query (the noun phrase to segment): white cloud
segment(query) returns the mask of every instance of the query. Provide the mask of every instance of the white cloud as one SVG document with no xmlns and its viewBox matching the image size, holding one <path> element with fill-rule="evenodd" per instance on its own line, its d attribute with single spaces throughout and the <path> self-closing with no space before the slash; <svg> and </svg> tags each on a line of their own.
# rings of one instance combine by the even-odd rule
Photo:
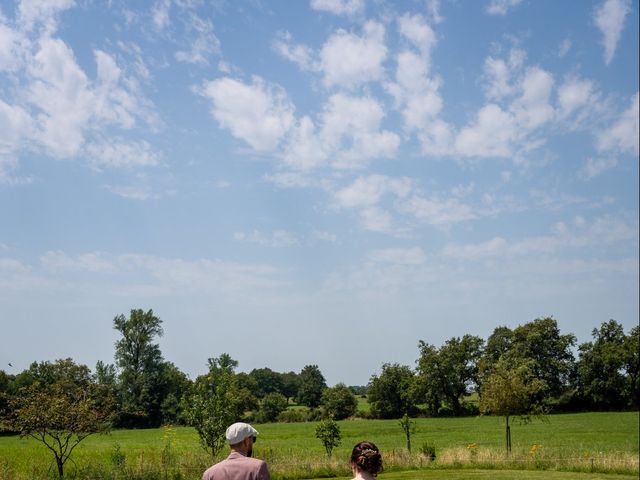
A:
<svg viewBox="0 0 640 480">
<path fill-rule="evenodd" d="M 274 247 L 286 247 L 298 245 L 299 241 L 297 237 L 294 233 L 284 230 L 279 229 L 269 233 L 265 233 L 257 230 L 249 233 L 241 232 L 235 232 L 233 236 L 235 241 L 253 243 L 265 246 Z"/>
<path fill-rule="evenodd" d="M 493 257 L 501 255 L 507 250 L 507 241 L 500 237 L 496 237 L 488 241 L 477 244 L 458 245 L 454 244 L 447 245 L 443 250 L 443 254 L 446 256 L 464 260 L 466 259 L 475 260 L 488 257 Z"/>
<path fill-rule="evenodd" d="M 370 97 L 355 97 L 342 94 L 336 94 L 330 97 L 321 115 L 321 124 L 320 139 L 327 151 L 332 157 L 332 166 L 339 168 L 352 168 L 357 167 L 374 158 L 389 158 L 394 156 L 400 143 L 399 137 L 394 133 L 384 130 L 380 130 L 380 125 L 384 116 L 384 110 L 376 100 Z"/>
<path fill-rule="evenodd" d="M 158 0 L 154 6 L 152 10 L 152 16 L 153 22 L 155 26 L 158 30 L 164 30 L 170 23 L 170 14 L 171 0 Z"/>
<path fill-rule="evenodd" d="M 152 192 L 150 188 L 146 186 L 118 185 L 105 185 L 104 188 L 116 195 L 128 199 L 142 201 L 157 199 L 158 195 Z"/>
<path fill-rule="evenodd" d="M 405 14 L 398 19 L 398 29 L 400 34 L 407 39 L 424 55 L 428 58 L 437 41 L 436 34 L 422 16 L 418 14 L 415 15 Z"/>
<path fill-rule="evenodd" d="M 469 126 L 463 128 L 457 135 L 455 142 L 456 151 L 465 156 L 488 156 L 507 157 L 511 155 L 511 144 L 516 132 L 514 118 L 495 104 L 488 104 L 479 111 L 474 122 Z"/>
<path fill-rule="evenodd" d="M 563 40 L 560 44 L 558 48 L 558 56 L 561 58 L 565 57 L 572 47 L 572 43 L 571 39 L 568 38 Z"/>
<path fill-rule="evenodd" d="M 318 138 L 315 127 L 312 120 L 308 116 L 304 116 L 292 130 L 291 135 L 285 148 L 283 156 L 283 160 L 285 164 L 293 168 L 302 170 L 315 168 L 324 164 L 327 159 L 328 154 L 322 141 Z"/>
<path fill-rule="evenodd" d="M 426 198 L 416 195 L 403 202 L 400 208 L 402 212 L 412 215 L 419 220 L 430 225 L 438 227 L 448 227 L 455 224 L 477 218 L 477 216 L 468 205 L 461 202 L 456 198 L 441 199 L 437 197 Z"/>
<path fill-rule="evenodd" d="M 486 12 L 491 15 L 498 15 L 503 16 L 507 14 L 509 10 L 519 5 L 523 0 L 491 0 L 486 8 Z"/>
<path fill-rule="evenodd" d="M 30 67 L 30 73 L 33 79 L 28 94 L 30 102 L 42 111 L 37 116 L 39 133 L 37 138 L 55 157 L 71 157 L 78 153 L 84 141 L 84 131 L 91 117 L 92 112 L 95 107 L 95 95 L 90 89 L 88 78 L 77 64 L 72 51 L 62 40 L 46 38 L 41 41 L 40 47 Z"/>
<path fill-rule="evenodd" d="M 97 169 L 108 168 L 128 168 L 157 166 L 159 163 L 159 154 L 155 152 L 149 143 L 145 141 L 139 141 L 127 142 L 122 139 L 106 139 L 99 143 L 92 143 L 87 146 L 86 151 L 90 165 Z"/>
<path fill-rule="evenodd" d="M 384 72 L 383 63 L 387 55 L 387 49 L 385 45 L 385 30 L 382 24 L 373 21 L 369 21 L 364 25 L 362 37 L 343 30 L 339 30 L 331 36 L 323 46 L 320 53 L 320 67 L 325 75 L 323 81 L 326 86 L 336 86 L 344 88 L 354 88 L 364 83 L 381 80 Z"/>
<path fill-rule="evenodd" d="M 412 182 L 408 177 L 395 178 L 382 175 L 370 175 L 357 178 L 352 184 L 342 189 L 335 193 L 334 197 L 338 205 L 344 208 L 348 208 L 371 207 L 379 203 L 384 196 L 390 194 L 399 198 L 404 198 L 412 191 Z"/>
<path fill-rule="evenodd" d="M 640 135 L 639 120 L 639 94 L 637 93 L 632 97 L 630 107 L 622 113 L 614 125 L 600 133 L 597 140 L 597 147 L 599 151 L 627 152 L 637 156 L 639 153 L 639 139 Z"/>
<path fill-rule="evenodd" d="M 60 13 L 74 6 L 75 0 L 20 0 L 18 8 L 18 15 L 20 24 L 25 30 L 30 31 L 36 23 L 42 24 L 46 32 L 50 33 L 54 31 L 56 27 L 56 16 Z"/>
<path fill-rule="evenodd" d="M 520 97 L 509 107 L 514 114 L 516 121 L 520 127 L 526 130 L 533 130 L 553 119 L 554 114 L 554 110 L 549 102 L 554 81 L 551 74 L 537 67 L 533 67 L 528 69 L 522 81 L 520 86 L 522 93 Z"/>
<path fill-rule="evenodd" d="M 222 127 L 229 129 L 236 138 L 242 139 L 258 151 L 270 151 L 275 149 L 294 122 L 294 108 L 282 87 L 267 84 L 257 76 L 253 78 L 252 84 L 247 84 L 229 77 L 225 77 L 205 83 L 199 93 L 212 101 L 212 114 Z"/>
<path fill-rule="evenodd" d="M 594 20 L 596 25 L 603 35 L 603 44 L 605 48 L 604 59 L 607 65 L 612 61 L 624 26 L 625 17 L 630 13 L 631 0 L 605 0 L 596 10 L 594 14 Z"/>
<path fill-rule="evenodd" d="M 584 166 L 579 174 L 583 179 L 589 180 L 598 176 L 606 171 L 612 169 L 619 163 L 615 157 L 609 157 L 597 158 L 589 157 L 586 161 Z"/>
<path fill-rule="evenodd" d="M 458 244 L 448 244 L 443 250 L 444 256 L 465 260 L 478 260 L 491 257 L 516 256 L 523 256 L 542 253 L 553 255 L 568 250 L 607 246 L 623 242 L 637 241 L 638 235 L 638 223 L 631 224 L 622 219 L 609 216 L 595 218 L 590 224 L 582 217 L 575 219 L 575 229 L 571 230 L 569 226 L 561 222 L 553 226 L 551 235 L 526 238 L 510 242 L 501 237 L 496 237 L 486 242 L 462 245 Z"/>
<path fill-rule="evenodd" d="M 364 11 L 365 4 L 364 0 L 311 0 L 310 7 L 315 10 L 329 12 L 336 15 L 345 15 L 349 16 L 361 13 Z"/>
<path fill-rule="evenodd" d="M 81 271 L 99 273 L 113 273 L 118 270 L 111 259 L 105 258 L 104 254 L 100 253 L 87 253 L 72 257 L 61 251 L 50 251 L 41 256 L 40 261 L 44 268 L 51 271 Z"/>
<path fill-rule="evenodd" d="M 558 88 L 558 99 L 561 117 L 567 117 L 577 110 L 594 101 L 594 90 L 592 82 L 588 80 L 584 80 L 577 78 L 569 78 Z"/>
<path fill-rule="evenodd" d="M 369 260 L 376 263 L 385 263 L 405 265 L 420 265 L 426 263 L 426 256 L 423 250 L 417 246 L 412 248 L 393 248 L 374 250 L 368 253 L 368 258 Z"/>
<path fill-rule="evenodd" d="M 309 47 L 305 45 L 296 45 L 292 43 L 293 41 L 291 34 L 286 31 L 277 33 L 276 39 L 272 42 L 272 47 L 274 51 L 286 59 L 297 64 L 301 70 L 306 71 L 313 70 L 317 70 L 321 67 L 315 63 L 313 50 Z"/>
<path fill-rule="evenodd" d="M 7 23 L 0 9 L 0 72 L 13 72 L 18 70 L 23 64 L 28 40 L 23 33 L 13 29 Z"/>
<path fill-rule="evenodd" d="M 213 32 L 213 25 L 208 21 L 198 17 L 195 13 L 191 12 L 187 23 L 189 31 L 186 38 L 191 47 L 187 50 L 180 50 L 175 53 L 175 58 L 180 62 L 202 65 L 208 65 L 210 56 L 220 52 L 220 42 Z"/>
</svg>

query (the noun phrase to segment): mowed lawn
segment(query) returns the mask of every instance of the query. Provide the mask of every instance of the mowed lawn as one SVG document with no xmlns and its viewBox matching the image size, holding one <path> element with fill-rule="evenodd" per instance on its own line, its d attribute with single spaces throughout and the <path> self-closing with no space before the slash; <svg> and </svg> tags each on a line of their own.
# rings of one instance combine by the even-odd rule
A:
<svg viewBox="0 0 640 480">
<path fill-rule="evenodd" d="M 602 474 L 594 473 L 561 472 L 549 471 L 495 470 L 460 470 L 426 469 L 427 470 L 399 472 L 378 475 L 378 480 L 498 480 L 616 480 L 637 480 L 637 475 Z M 347 477 L 340 477 L 335 480 L 348 480 L 353 477 L 349 476 Z"/>
<path fill-rule="evenodd" d="M 322 445 L 315 437 L 316 423 L 274 424 L 255 425 L 260 433 L 255 450 L 255 455 L 268 461 L 275 478 L 305 478 L 296 472 L 307 472 L 307 478 L 323 474 L 320 470 L 327 466 L 327 472 L 335 476 L 348 475 L 348 460 L 352 446 L 363 439 L 371 440 L 378 445 L 389 468 L 379 479 L 484 478 L 488 475 L 497 480 L 510 478 L 525 479 L 553 479 L 611 478 L 597 474 L 573 474 L 548 471 L 517 472 L 517 476 L 508 473 L 503 447 L 504 420 L 496 417 L 416 419 L 412 440 L 414 456 L 407 458 L 405 438 L 396 420 L 349 420 L 339 422 L 342 433 L 342 444 L 334 450 L 332 460 L 328 461 Z M 522 468 L 536 468 L 530 461 L 539 458 L 587 471 L 595 458 L 597 465 L 609 465 L 596 459 L 624 458 L 627 466 L 621 470 L 618 463 L 614 471 L 633 474 L 637 471 L 639 416 L 637 412 L 621 413 L 593 413 L 552 415 L 525 425 L 514 422 L 512 426 L 513 455 L 509 458 L 512 463 L 523 459 Z M 108 435 L 88 437 L 73 454 L 74 468 L 97 466 L 108 469 L 113 463 L 113 455 L 117 447 L 126 458 L 127 466 L 158 465 L 169 457 L 183 472 L 186 478 L 196 478 L 212 460 L 200 447 L 197 435 L 192 428 L 178 427 L 143 430 L 117 430 Z M 48 470 L 52 455 L 36 440 L 13 437 L 0 437 L 0 478 L 23 479 L 36 477 L 35 472 Z M 407 461 L 417 467 L 419 447 L 426 443 L 434 445 L 438 456 L 435 463 L 423 470 L 398 472 Z M 474 459 L 485 468 L 494 464 L 497 470 L 470 470 Z M 477 449 L 466 449 L 470 444 L 475 444 Z M 451 459 L 444 469 L 447 456 Z M 598 466 L 597 471 L 609 471 Z M 533 444 L 537 448 L 531 453 Z"/>
</svg>

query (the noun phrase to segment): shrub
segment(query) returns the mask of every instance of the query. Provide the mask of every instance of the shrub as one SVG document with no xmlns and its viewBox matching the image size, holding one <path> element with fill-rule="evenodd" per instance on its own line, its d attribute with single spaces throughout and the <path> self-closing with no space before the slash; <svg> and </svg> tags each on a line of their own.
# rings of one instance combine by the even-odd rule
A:
<svg viewBox="0 0 640 480">
<path fill-rule="evenodd" d="M 287 409 L 279 414 L 277 420 L 278 422 L 289 423 L 296 423 L 305 422 L 309 420 L 309 409 Z"/>
<path fill-rule="evenodd" d="M 422 455 L 431 461 L 435 461 L 436 457 L 436 446 L 428 442 L 426 442 L 422 444 L 422 445 L 419 449 L 420 454 Z"/>
</svg>

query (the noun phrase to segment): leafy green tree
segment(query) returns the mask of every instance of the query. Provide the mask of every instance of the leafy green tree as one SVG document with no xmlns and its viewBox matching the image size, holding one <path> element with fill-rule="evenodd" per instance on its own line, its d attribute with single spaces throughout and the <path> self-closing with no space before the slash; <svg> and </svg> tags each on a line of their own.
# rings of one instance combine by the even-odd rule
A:
<svg viewBox="0 0 640 480">
<path fill-rule="evenodd" d="M 253 369 L 249 374 L 255 381 L 257 389 L 253 393 L 260 399 L 271 393 L 282 393 L 283 387 L 282 377 L 281 374 L 265 367 L 266 368 Z"/>
<path fill-rule="evenodd" d="M 164 385 L 162 384 L 163 360 L 159 345 L 154 342 L 156 337 L 163 336 L 162 322 L 150 309 L 146 312 L 140 309 L 132 309 L 128 319 L 123 315 L 115 316 L 114 321 L 114 328 L 121 333 L 122 338 L 116 342 L 115 358 L 116 364 L 120 369 L 119 386 L 119 395 L 122 409 L 121 418 L 121 423 L 136 427 L 143 426 L 159 426 L 162 420 L 162 411 L 161 406 L 164 399 Z"/>
<path fill-rule="evenodd" d="M 322 395 L 321 404 L 324 408 L 326 415 L 337 420 L 341 420 L 349 417 L 355 414 L 357 409 L 357 399 L 347 386 L 343 383 L 340 383 L 331 388 L 327 388 Z"/>
<path fill-rule="evenodd" d="M 575 367 L 575 360 L 572 349 L 575 345 L 576 339 L 573 334 L 561 334 L 556 320 L 551 317 L 544 317 L 533 321 L 513 329 L 513 339 L 510 351 L 511 357 L 523 360 L 530 360 L 531 369 L 534 377 L 544 382 L 544 388 L 539 391 L 537 400 L 548 400 L 562 394 L 570 386 L 571 376 Z"/>
<path fill-rule="evenodd" d="M 197 378 L 191 394 L 188 398 L 185 415 L 189 424 L 195 428 L 198 434 L 202 448 L 214 457 L 225 444 L 225 432 L 228 426 L 238 420 L 241 413 L 241 403 L 234 377 L 234 364 L 227 361 L 228 354 L 220 357 L 208 359 L 209 373 Z"/>
<path fill-rule="evenodd" d="M 260 408 L 258 416 L 260 423 L 275 422 L 280 414 L 287 409 L 288 402 L 285 396 L 277 392 L 272 392 L 267 394 L 266 394 L 260 402 Z"/>
<path fill-rule="evenodd" d="M 328 456 L 331 457 L 334 448 L 340 445 L 341 441 L 341 434 L 339 426 L 332 418 L 328 418 L 319 422 L 319 423 L 316 427 L 315 435 L 322 443 Z"/>
<path fill-rule="evenodd" d="M 282 382 L 282 388 L 281 392 L 287 399 L 287 401 L 296 397 L 298 393 L 300 383 L 298 374 L 292 371 L 284 373 L 281 374 Z"/>
<path fill-rule="evenodd" d="M 593 341 L 585 343 L 579 346 L 578 377 L 579 395 L 587 402 L 590 408 L 600 410 L 614 410 L 632 407 L 637 396 L 637 389 L 634 393 L 633 383 L 637 380 L 637 362 L 638 350 L 637 339 L 633 342 L 633 330 L 629 336 L 625 335 L 622 325 L 611 319 L 592 331 Z M 634 355 L 636 359 L 635 369 L 634 366 Z"/>
<path fill-rule="evenodd" d="M 545 383 L 536 377 L 531 367 L 533 361 L 511 358 L 507 355 L 503 355 L 493 366 L 491 373 L 487 375 L 480 391 L 480 409 L 482 413 L 501 416 L 505 416 L 505 442 L 507 453 L 511 452 L 511 436 L 510 417 L 519 416 L 524 420 L 528 420 L 529 416 L 541 414 L 543 410 L 536 398 L 537 394 L 546 387 Z"/>
<path fill-rule="evenodd" d="M 311 408 L 317 408 L 320 404 L 323 392 L 327 387 L 325 379 L 317 365 L 306 365 L 301 371 L 298 377 L 300 382 L 297 397 L 297 402 L 300 404 L 305 405 Z"/>
<path fill-rule="evenodd" d="M 449 339 L 439 349 L 422 341 L 419 342 L 420 356 L 418 360 L 417 383 L 417 390 L 426 401 L 431 413 L 437 413 L 439 406 L 436 402 L 443 398 L 457 416 L 463 413 L 463 398 L 469 394 L 478 383 L 478 362 L 481 356 L 484 342 L 481 338 L 466 334 L 462 338 L 456 337 Z"/>
<path fill-rule="evenodd" d="M 385 363 L 382 367 L 382 371 L 379 376 L 372 375 L 368 387 L 368 400 L 371 405 L 371 412 L 374 417 L 379 418 L 399 418 L 405 414 L 412 414 L 416 412 L 415 392 L 415 376 L 412 370 L 407 366 Z"/>
<path fill-rule="evenodd" d="M 107 389 L 96 383 L 87 366 L 75 364 L 70 358 L 52 363 L 46 362 L 31 365 L 32 373 L 36 374 L 33 383 L 21 388 L 17 394 L 10 398 L 8 410 L 5 414 L 4 421 L 11 430 L 19 432 L 21 436 L 29 436 L 44 444 L 53 454 L 60 479 L 64 474 L 64 466 L 79 443 L 92 434 L 108 432 L 111 426 L 114 402 Z"/>
<path fill-rule="evenodd" d="M 637 410 L 640 406 L 640 326 L 634 326 L 625 339 L 625 369 L 627 373 L 627 397 L 631 399 L 630 405 Z"/>
<path fill-rule="evenodd" d="M 178 424 L 183 423 L 183 417 L 182 400 L 184 396 L 188 394 L 192 383 L 187 376 L 181 371 L 172 362 L 163 362 L 161 369 L 159 390 L 162 398 L 161 409 L 162 422 L 165 424 Z"/>
</svg>

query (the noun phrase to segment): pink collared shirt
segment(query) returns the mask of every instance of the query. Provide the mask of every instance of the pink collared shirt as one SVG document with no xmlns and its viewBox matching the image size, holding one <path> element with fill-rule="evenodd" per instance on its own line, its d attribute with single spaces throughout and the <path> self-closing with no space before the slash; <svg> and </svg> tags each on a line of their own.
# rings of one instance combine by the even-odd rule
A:
<svg viewBox="0 0 640 480">
<path fill-rule="evenodd" d="M 201 480 L 270 480 L 270 476 L 267 465 L 264 461 L 258 459 L 247 457 L 238 452 L 232 451 L 226 459 L 214 465 L 205 471 Z"/>
</svg>

